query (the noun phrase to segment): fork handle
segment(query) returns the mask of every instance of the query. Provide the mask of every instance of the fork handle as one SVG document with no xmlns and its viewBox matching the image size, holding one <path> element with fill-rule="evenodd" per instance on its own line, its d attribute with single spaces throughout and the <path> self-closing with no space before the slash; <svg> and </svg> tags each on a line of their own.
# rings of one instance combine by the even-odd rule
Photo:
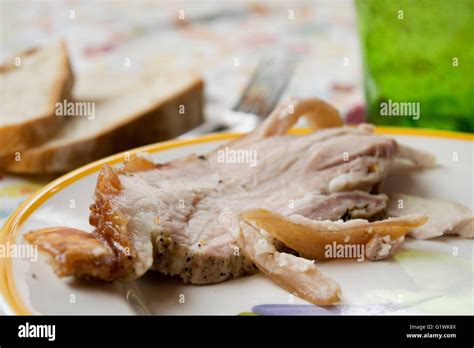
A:
<svg viewBox="0 0 474 348">
<path fill-rule="evenodd" d="M 185 133 L 178 137 L 180 139 L 184 139 L 194 137 L 200 135 L 224 131 L 241 132 L 248 132 L 255 128 L 261 120 L 258 117 L 252 114 L 230 110 L 226 110 L 223 114 L 222 120 L 218 121 L 207 121 L 201 125 Z"/>
<path fill-rule="evenodd" d="M 200 135 L 218 132 L 221 131 L 228 129 L 228 126 L 223 123 L 210 121 L 207 121 L 199 126 L 179 136 L 178 138 L 181 139 L 191 138 Z"/>
</svg>

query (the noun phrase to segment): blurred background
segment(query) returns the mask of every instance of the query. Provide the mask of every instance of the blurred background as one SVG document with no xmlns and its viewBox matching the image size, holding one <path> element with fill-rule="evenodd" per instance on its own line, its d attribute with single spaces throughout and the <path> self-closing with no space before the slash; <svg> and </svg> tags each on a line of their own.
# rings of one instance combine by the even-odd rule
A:
<svg viewBox="0 0 474 348">
<path fill-rule="evenodd" d="M 128 70 L 152 65 L 166 69 L 195 69 L 202 74 L 206 83 L 206 118 L 219 118 L 223 110 L 230 108 L 237 100 L 260 58 L 281 54 L 298 56 L 297 67 L 283 96 L 318 96 L 336 105 L 350 124 L 365 121 L 388 125 L 447 129 L 474 132 L 474 85 L 472 76 L 474 20 L 474 1 L 458 0 L 447 3 L 443 0 L 359 1 L 344 0 L 320 1 L 128 1 L 19 1 L 1 0 L 1 57 L 6 57 L 19 50 L 62 38 L 66 39 L 73 61 L 74 69 L 80 73 L 124 69 L 124 59 L 129 60 Z M 416 121 L 411 117 L 380 117 L 380 103 L 389 100 L 400 102 L 420 102 L 421 117 Z"/>
<path fill-rule="evenodd" d="M 207 120 L 217 120 L 237 102 L 257 65 L 266 57 L 289 56 L 296 60 L 295 68 L 281 98 L 317 96 L 334 104 L 349 124 L 364 122 L 394 126 L 431 128 L 474 132 L 474 88 L 472 65 L 474 54 L 472 40 L 474 32 L 474 1 L 412 0 L 391 1 L 387 0 L 269 1 L 116 1 L 23 1 L 1 0 L 0 13 L 0 55 L 2 60 L 20 50 L 61 39 L 66 40 L 76 75 L 120 71 L 139 71 L 150 66 L 162 71 L 195 70 L 201 74 L 205 82 L 205 116 Z M 8 176 L 0 182 L 3 197 L 0 218 L 4 218 L 27 196 L 45 183 Z M 381 115 L 381 104 L 418 103 L 420 116 L 407 115 Z"/>
<path fill-rule="evenodd" d="M 318 96 L 332 102 L 353 121 L 361 121 L 363 117 L 363 90 L 361 62 L 356 24 L 355 8 L 351 1 L 262 2 L 249 1 L 10 1 L 2 1 L 1 30 L 1 54 L 4 59 L 19 50 L 62 38 L 66 39 L 76 73 L 101 72 L 105 70 L 124 70 L 124 59 L 129 58 L 130 63 L 128 68 L 138 70 L 145 66 L 153 65 L 167 69 L 196 69 L 203 75 L 206 85 L 206 118 L 219 118 L 221 110 L 231 107 L 235 103 L 261 57 L 276 54 L 277 50 L 289 52 L 302 57 L 285 94 L 296 96 Z"/>
</svg>

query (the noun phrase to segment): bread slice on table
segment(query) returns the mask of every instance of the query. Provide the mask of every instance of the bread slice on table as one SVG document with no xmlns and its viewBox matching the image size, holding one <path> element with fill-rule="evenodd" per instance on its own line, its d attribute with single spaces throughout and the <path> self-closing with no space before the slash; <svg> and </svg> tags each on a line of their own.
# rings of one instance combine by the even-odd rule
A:
<svg viewBox="0 0 474 348">
<path fill-rule="evenodd" d="M 53 44 L 20 52 L 6 60 L 4 64 L 0 65 L 0 84 L 1 88 L 0 95 L 0 155 L 4 155 L 17 152 L 41 144 L 53 136 L 59 128 L 63 120 L 55 115 L 55 109 L 56 103 L 69 98 L 73 84 L 73 74 L 70 67 L 68 54 L 64 41 Z"/>
<path fill-rule="evenodd" d="M 64 117 L 66 121 L 56 135 L 47 142 L 37 147 L 21 151 L 19 158 L 12 155 L 0 157 L 0 168 L 8 172 L 37 174 L 66 172 L 85 164 L 108 155 L 158 141 L 175 137 L 201 124 L 203 117 L 203 81 L 197 74 L 186 72 L 148 72 L 141 74 L 136 73 L 109 75 L 81 75 L 77 77 L 78 82 L 74 89 L 73 96 L 76 103 L 86 103 L 91 111 L 95 107 L 94 115 L 85 113 L 81 116 Z"/>
</svg>

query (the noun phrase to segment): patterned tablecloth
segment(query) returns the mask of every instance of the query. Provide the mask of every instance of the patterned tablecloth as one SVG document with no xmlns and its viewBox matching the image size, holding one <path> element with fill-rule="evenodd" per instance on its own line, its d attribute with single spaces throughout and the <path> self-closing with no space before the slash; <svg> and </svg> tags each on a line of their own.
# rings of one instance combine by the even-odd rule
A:
<svg viewBox="0 0 474 348">
<path fill-rule="evenodd" d="M 299 2 L 199 1 L 169 2 L 145 1 L 24 1 L 2 0 L 0 15 L 1 30 L 0 35 L 1 59 L 9 56 L 18 50 L 63 38 L 67 41 L 75 72 L 79 74 L 154 66 L 169 69 L 195 69 L 202 74 L 206 82 L 206 117 L 217 118 L 223 109 L 231 107 L 243 89 L 259 58 L 282 51 L 301 56 L 300 62 L 291 83 L 286 92 L 286 96 L 318 96 L 335 104 L 351 123 L 363 120 L 361 68 L 354 8 L 351 1 L 315 1 Z M 2 175 L 0 179 L 0 225 L 8 216 L 24 200 L 51 179 Z"/>
</svg>

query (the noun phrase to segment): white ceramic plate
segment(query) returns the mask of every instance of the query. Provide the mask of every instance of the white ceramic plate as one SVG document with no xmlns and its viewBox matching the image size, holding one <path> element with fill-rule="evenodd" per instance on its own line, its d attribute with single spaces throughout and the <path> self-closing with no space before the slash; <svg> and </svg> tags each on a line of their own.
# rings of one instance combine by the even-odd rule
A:
<svg viewBox="0 0 474 348">
<path fill-rule="evenodd" d="M 36 260 L 11 252 L 10 257 L 0 258 L 0 284 L 4 312 L 12 314 L 199 314 L 227 314 L 234 315 L 244 313 L 273 314 L 400 314 L 404 313 L 449 314 L 473 314 L 473 240 L 445 237 L 426 241 L 408 240 L 394 259 L 377 262 L 359 262 L 352 260 L 338 260 L 322 263 L 319 268 L 341 284 L 343 293 L 341 305 L 326 308 L 310 305 L 275 285 L 261 274 L 244 277 L 218 284 L 200 286 L 185 284 L 178 279 L 151 273 L 131 284 L 88 282 L 71 278 L 59 279 L 41 254 Z M 473 208 L 473 136 L 458 133 L 392 129 L 384 128 L 377 131 L 393 135 L 398 141 L 436 154 L 440 165 L 435 170 L 411 172 L 392 172 L 387 181 L 387 191 L 416 194 L 425 197 L 436 197 L 456 201 Z M 9 218 L 1 234 L 1 241 L 4 246 L 24 245 L 22 234 L 28 230 L 57 225 L 65 225 L 85 230 L 92 230 L 88 223 L 88 215 L 98 171 L 104 163 L 116 164 L 123 160 L 124 154 L 118 154 L 76 170 L 54 181 L 25 203 Z M 192 153 L 204 153 L 237 136 L 229 134 L 207 136 L 192 140 L 164 142 L 129 152 L 149 151 L 156 162 L 164 162 Z"/>
</svg>

